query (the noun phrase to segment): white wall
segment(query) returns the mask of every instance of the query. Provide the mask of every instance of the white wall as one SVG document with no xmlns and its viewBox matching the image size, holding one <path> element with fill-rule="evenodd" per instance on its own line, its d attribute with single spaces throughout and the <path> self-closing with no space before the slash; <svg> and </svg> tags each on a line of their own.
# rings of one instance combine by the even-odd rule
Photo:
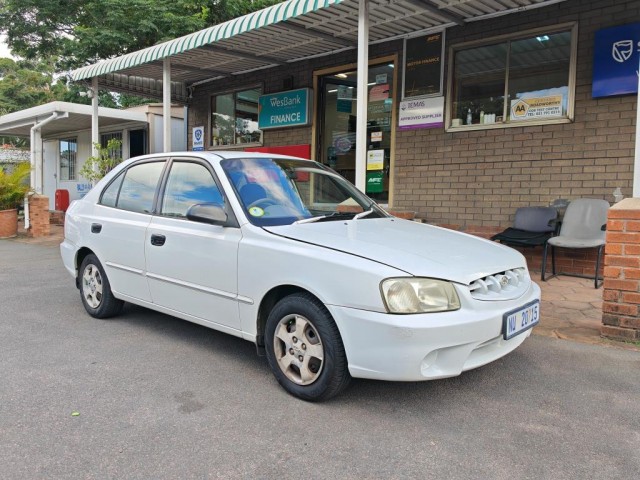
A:
<svg viewBox="0 0 640 480">
<path fill-rule="evenodd" d="M 90 182 L 82 177 L 78 173 L 82 168 L 87 158 L 92 155 L 91 138 L 91 131 L 83 131 L 75 134 L 66 136 L 65 138 L 76 138 L 78 143 L 77 161 L 76 168 L 76 180 L 70 181 L 60 181 L 59 154 L 59 139 L 43 141 L 44 149 L 44 164 L 43 173 L 44 187 L 43 194 L 49 197 L 50 209 L 55 209 L 55 191 L 58 189 L 65 189 L 69 191 L 69 195 L 70 201 L 81 198 L 88 192 Z"/>
<path fill-rule="evenodd" d="M 164 148 L 163 139 L 163 117 L 159 115 L 150 115 L 149 117 L 152 124 L 149 130 L 150 137 L 150 153 L 154 153 L 163 152 Z M 187 147 L 187 140 L 185 136 L 185 129 L 184 124 L 185 120 L 177 118 L 172 118 L 171 125 L 171 137 L 172 151 L 186 151 Z"/>
</svg>

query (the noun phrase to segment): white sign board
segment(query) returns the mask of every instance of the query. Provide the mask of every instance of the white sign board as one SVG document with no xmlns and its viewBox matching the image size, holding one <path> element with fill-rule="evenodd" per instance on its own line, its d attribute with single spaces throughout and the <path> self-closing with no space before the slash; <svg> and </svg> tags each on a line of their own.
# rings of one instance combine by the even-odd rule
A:
<svg viewBox="0 0 640 480">
<path fill-rule="evenodd" d="M 399 122 L 399 129 L 404 130 L 424 128 L 435 128 L 444 126 L 444 96 L 439 97 L 425 98 L 412 100 L 400 101 Z"/>
<path fill-rule="evenodd" d="M 562 101 L 563 99 L 562 95 L 550 95 L 550 96 L 516 99 L 511 101 L 511 121 L 517 121 L 561 117 L 563 113 Z"/>
<path fill-rule="evenodd" d="M 197 127 L 193 127 L 192 136 L 192 151 L 204 151 L 204 126 L 199 126 Z"/>
</svg>

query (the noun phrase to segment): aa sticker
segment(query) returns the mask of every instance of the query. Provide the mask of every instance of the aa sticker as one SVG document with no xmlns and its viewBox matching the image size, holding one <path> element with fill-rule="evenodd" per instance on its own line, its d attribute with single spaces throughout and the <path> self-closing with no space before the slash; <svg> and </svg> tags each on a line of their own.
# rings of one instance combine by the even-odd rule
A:
<svg viewBox="0 0 640 480">
<path fill-rule="evenodd" d="M 253 216 L 256 217 L 260 217 L 264 215 L 264 213 L 265 213 L 263 209 L 259 207 L 252 207 L 249 209 L 249 213 Z"/>
</svg>

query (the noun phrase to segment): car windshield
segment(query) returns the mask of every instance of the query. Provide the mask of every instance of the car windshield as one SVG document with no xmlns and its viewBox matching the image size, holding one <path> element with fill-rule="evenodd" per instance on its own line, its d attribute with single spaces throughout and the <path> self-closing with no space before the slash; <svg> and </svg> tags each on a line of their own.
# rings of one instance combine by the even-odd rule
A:
<svg viewBox="0 0 640 480">
<path fill-rule="evenodd" d="M 350 219 L 364 219 L 386 217 L 386 213 L 345 179 L 321 164 L 315 162 L 296 159 L 247 158 L 221 160 L 221 165 L 233 186 L 240 201 L 249 219 L 254 225 L 263 226 L 289 225 L 295 222 L 306 223 Z"/>
</svg>

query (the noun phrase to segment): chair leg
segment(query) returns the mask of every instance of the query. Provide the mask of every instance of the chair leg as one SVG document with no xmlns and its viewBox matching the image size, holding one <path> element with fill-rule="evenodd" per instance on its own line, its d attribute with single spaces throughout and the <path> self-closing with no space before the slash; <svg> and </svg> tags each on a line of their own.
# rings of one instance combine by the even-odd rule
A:
<svg viewBox="0 0 640 480">
<path fill-rule="evenodd" d="M 594 286 L 597 290 L 600 286 L 602 286 L 603 282 L 598 283 L 598 277 L 602 254 L 603 253 L 604 245 L 598 247 L 598 251 L 597 255 L 595 271 L 594 280 Z"/>
<path fill-rule="evenodd" d="M 546 268 L 548 256 L 548 250 L 549 244 L 545 243 L 544 247 L 542 263 L 541 274 L 541 280 L 546 281 L 557 276 L 556 272 L 555 261 L 555 247 L 551 244 L 552 268 L 552 274 L 547 277 L 546 274 Z"/>
<path fill-rule="evenodd" d="M 541 269 L 541 281 L 546 281 L 545 276 L 546 267 L 547 259 L 547 251 L 548 245 L 546 242 L 544 246 L 543 255 Z"/>
</svg>

